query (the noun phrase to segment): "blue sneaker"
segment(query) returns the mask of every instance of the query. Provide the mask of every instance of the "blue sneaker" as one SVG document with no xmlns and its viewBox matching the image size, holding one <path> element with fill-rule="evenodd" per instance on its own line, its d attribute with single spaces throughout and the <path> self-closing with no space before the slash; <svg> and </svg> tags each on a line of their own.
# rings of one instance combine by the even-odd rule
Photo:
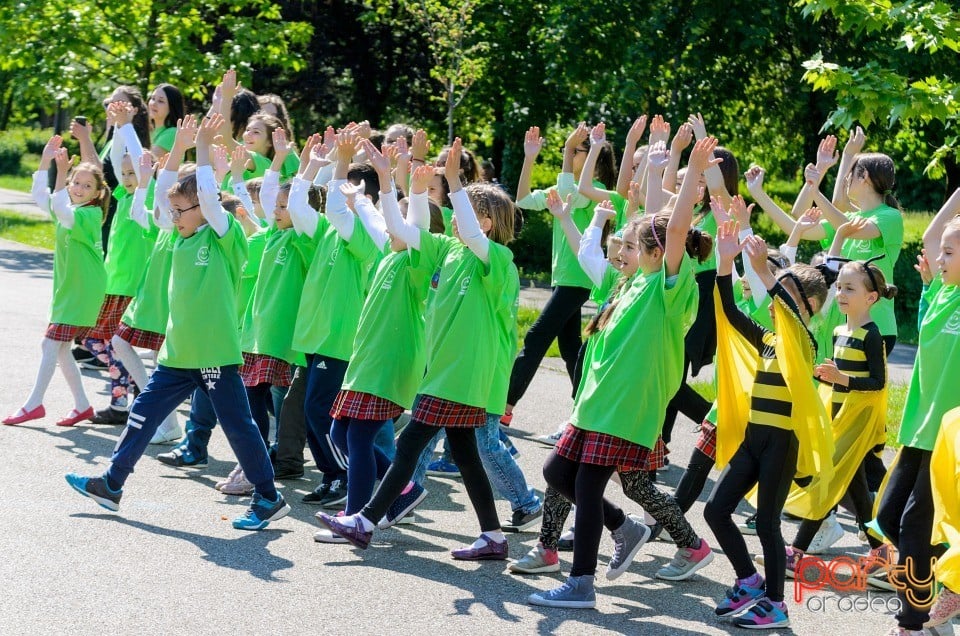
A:
<svg viewBox="0 0 960 636">
<path fill-rule="evenodd" d="M 775 603 L 763 596 L 753 606 L 740 616 L 733 620 L 734 626 L 750 629 L 771 629 L 788 626 L 790 622 L 785 605 L 781 603 Z"/>
<path fill-rule="evenodd" d="M 426 473 L 427 475 L 443 477 L 459 478 L 461 474 L 456 464 L 441 457 L 428 465 Z"/>
<path fill-rule="evenodd" d="M 258 493 L 254 493 L 250 508 L 241 516 L 234 519 L 232 523 L 234 528 L 245 530 L 260 530 L 266 527 L 270 522 L 278 520 L 287 515 L 292 510 L 279 493 L 276 501 L 270 502 Z"/>
<path fill-rule="evenodd" d="M 101 506 L 112 511 L 118 511 L 119 507 L 119 503 L 122 496 L 122 489 L 118 491 L 112 491 L 108 486 L 104 477 L 85 477 L 72 473 L 65 476 L 67 483 L 79 493 L 94 500 Z"/>
<path fill-rule="evenodd" d="M 760 584 L 756 587 L 746 585 L 734 584 L 734 586 L 726 591 L 725 597 L 716 607 L 715 612 L 717 616 L 729 616 L 744 611 L 765 597 L 765 585 L 761 578 Z"/>
<path fill-rule="evenodd" d="M 170 466 L 179 467 L 196 467 L 198 468 L 207 467 L 208 463 L 207 457 L 198 457 L 192 453 L 187 445 L 183 444 L 171 450 L 170 452 L 157 454 L 157 458 L 160 462 Z"/>
<path fill-rule="evenodd" d="M 409 514 L 426 498 L 428 491 L 418 484 L 414 484 L 408 492 L 397 497 L 395 501 L 391 504 L 384 516 L 376 526 L 380 529 L 386 529 L 398 523 Z"/>
</svg>

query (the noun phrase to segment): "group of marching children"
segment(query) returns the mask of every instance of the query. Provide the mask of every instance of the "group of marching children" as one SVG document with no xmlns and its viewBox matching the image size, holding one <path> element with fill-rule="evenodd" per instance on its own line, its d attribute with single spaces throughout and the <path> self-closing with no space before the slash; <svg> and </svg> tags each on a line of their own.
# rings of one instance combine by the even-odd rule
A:
<svg viewBox="0 0 960 636">
<path fill-rule="evenodd" d="M 784 211 L 763 190 L 764 169 L 754 166 L 744 174 L 751 197 L 790 238 L 774 250 L 749 228 L 752 209 L 740 196 L 737 159 L 708 135 L 702 117 L 692 115 L 672 137 L 664 119 L 639 120 L 629 130 L 618 176 L 604 125 L 579 124 L 566 141 L 556 187 L 531 191 L 530 176 L 543 142 L 537 127 L 527 131 L 516 205 L 501 186 L 481 181 L 475 157 L 457 139 L 430 164 L 425 133 L 395 125 L 375 144 L 366 123 L 311 135 L 298 153 L 282 101 L 270 95 L 259 100 L 227 72 L 203 120 L 187 115 L 178 89 L 161 84 L 146 105 L 131 87 L 121 87 L 105 102 L 112 139 L 98 155 L 86 125 L 73 124 L 83 160 L 74 167 L 59 136 L 49 140 L 34 178 L 33 195 L 57 224 L 53 300 L 34 390 L 6 425 L 44 418 L 43 396 L 58 363 L 74 397 L 74 409 L 56 424 L 69 427 L 83 421 L 126 424 L 105 474 L 66 477 L 72 488 L 114 511 L 125 483 L 149 443 L 175 441 L 184 433 L 173 411 L 192 395 L 185 440 L 160 460 L 175 466 L 205 466 L 210 431 L 219 420 L 239 464 L 216 488 L 254 498 L 233 526 L 257 531 L 290 512 L 273 479 L 303 475 L 297 467 L 274 474 L 269 417 L 273 412 L 295 457 L 308 447 L 323 479 L 304 501 L 347 508 L 341 516 L 320 512 L 316 541 L 368 547 L 375 531 L 395 524 L 424 499 L 423 472 L 434 440 L 441 432 L 478 518 L 480 538 L 451 554 L 460 560 L 503 560 L 509 555 L 505 531 L 542 524 L 538 543 L 508 568 L 518 574 L 559 572 L 558 549 L 564 521 L 575 504 L 573 564 L 563 585 L 528 597 L 531 605 L 594 608 L 599 543 L 605 527 L 615 542 L 605 578 L 618 578 L 649 539 L 666 532 L 678 551 L 655 577 L 682 582 L 713 561 L 715 553 L 685 518 L 714 465 L 722 470 L 706 503 L 704 519 L 735 572 L 735 581 L 718 602 L 715 613 L 746 629 L 787 626 L 784 578 L 802 575 L 803 557 L 835 542 L 835 509 L 850 506 L 870 548 L 861 560 L 872 583 L 897 590 L 903 607 L 890 634 L 910 635 L 960 614 L 956 473 L 957 405 L 950 372 L 960 353 L 960 190 L 949 198 L 925 232 L 918 350 L 899 435 L 902 448 L 888 472 L 880 459 L 886 437 L 887 359 L 896 344 L 893 274 L 904 236 L 892 159 L 862 150 L 866 139 L 858 128 L 839 154 L 835 136 L 822 141 L 792 211 Z M 553 447 L 542 470 L 548 488 L 542 504 L 499 439 L 552 340 L 557 339 L 575 395 L 570 421 L 545 438 Z M 520 229 L 523 208 L 553 214 L 553 294 L 517 354 L 518 273 L 508 244 Z M 696 448 L 672 497 L 655 486 L 678 411 L 702 423 Z M 112 404 L 96 412 L 87 400 L 69 343 L 80 341 L 111 368 Z M 712 407 L 689 388 L 685 377 L 715 359 L 717 398 Z M 603 495 L 613 473 L 648 518 L 630 516 Z M 931 557 L 944 588 L 931 606 L 918 585 L 931 576 Z M 796 261 L 801 240 L 819 241 L 825 250 L 813 265 Z M 802 520 L 790 546 L 783 539 L 780 518 L 785 509 Z M 490 482 L 514 509 L 510 524 L 500 523 Z M 100 228 L 112 197 L 115 203 L 104 262 Z M 581 335 L 581 306 L 591 297 L 600 309 Z M 732 517 L 745 497 L 757 513 L 739 528 Z M 157 351 L 157 366 L 150 377 L 134 347 Z M 840 161 L 832 197 L 820 191 L 827 172 Z M 752 560 L 742 533 L 756 533 L 763 552 Z M 394 443 L 394 423 L 407 410 L 412 415 Z M 117 185 L 111 194 L 104 171 L 113 172 Z"/>
</svg>

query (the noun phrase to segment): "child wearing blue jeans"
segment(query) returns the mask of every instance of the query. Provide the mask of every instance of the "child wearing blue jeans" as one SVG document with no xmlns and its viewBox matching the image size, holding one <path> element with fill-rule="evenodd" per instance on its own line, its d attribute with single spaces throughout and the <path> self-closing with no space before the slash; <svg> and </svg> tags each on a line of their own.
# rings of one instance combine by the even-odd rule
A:
<svg viewBox="0 0 960 636">
<path fill-rule="evenodd" d="M 236 307 L 236 289 L 246 256 L 246 240 L 240 224 L 223 210 L 209 160 L 209 146 L 223 117 L 219 114 L 205 118 L 197 133 L 197 174 L 181 178 L 169 191 L 173 219 L 180 237 L 175 246 L 171 274 L 170 317 L 156 370 L 130 410 L 128 423 L 115 448 L 108 471 L 100 477 L 86 477 L 68 473 L 66 480 L 74 489 L 110 510 L 118 510 L 123 486 L 159 425 L 196 388 L 207 395 L 246 477 L 256 486 L 252 502 L 245 514 L 233 520 L 236 529 L 259 530 L 290 513 L 290 508 L 274 486 L 274 474 L 265 444 L 253 420 L 238 369 L 242 361 Z M 196 124 L 189 118 L 181 127 L 197 129 Z"/>
</svg>

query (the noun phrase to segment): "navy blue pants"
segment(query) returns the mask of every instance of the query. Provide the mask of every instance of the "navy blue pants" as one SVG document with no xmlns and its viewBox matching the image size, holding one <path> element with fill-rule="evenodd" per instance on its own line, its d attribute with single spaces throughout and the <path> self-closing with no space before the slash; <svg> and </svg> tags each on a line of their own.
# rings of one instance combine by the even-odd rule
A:
<svg viewBox="0 0 960 636">
<path fill-rule="evenodd" d="M 224 433 L 247 479 L 254 485 L 257 492 L 271 501 L 277 497 L 274 481 L 274 473 L 265 445 L 258 429 L 252 418 L 243 383 L 238 371 L 238 365 L 229 365 L 217 368 L 191 369 L 178 369 L 159 365 L 151 376 L 145 388 L 132 405 L 127 424 L 116 445 L 107 474 L 112 483 L 123 485 L 146 449 L 155 431 L 167 416 L 194 390 L 198 390 L 208 397 L 216 415 L 223 425 Z"/>
<path fill-rule="evenodd" d="M 331 435 L 332 421 L 330 411 L 342 386 L 348 361 L 316 354 L 307 356 L 304 409 L 307 426 L 307 442 L 318 468 L 324 475 L 323 482 L 329 483 L 336 479 L 346 479 L 347 463 L 347 456 L 335 446 Z"/>
<path fill-rule="evenodd" d="M 211 435 L 217 423 L 217 417 L 212 402 L 205 392 L 198 388 L 192 393 L 189 418 L 185 425 L 185 439 L 180 445 L 186 447 L 194 457 L 201 458 L 207 457 L 208 453 L 207 449 Z"/>
</svg>

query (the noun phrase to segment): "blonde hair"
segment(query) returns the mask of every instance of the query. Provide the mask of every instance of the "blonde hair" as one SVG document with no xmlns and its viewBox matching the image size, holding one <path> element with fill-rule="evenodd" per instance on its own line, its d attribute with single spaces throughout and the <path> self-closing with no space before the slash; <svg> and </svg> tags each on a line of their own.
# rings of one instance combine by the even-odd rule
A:
<svg viewBox="0 0 960 636">
<path fill-rule="evenodd" d="M 464 187 L 478 218 L 489 218 L 492 223 L 492 228 L 488 234 L 488 238 L 504 246 L 513 240 L 516 216 L 514 203 L 502 189 L 495 185 L 484 183 L 473 183 Z"/>
</svg>

